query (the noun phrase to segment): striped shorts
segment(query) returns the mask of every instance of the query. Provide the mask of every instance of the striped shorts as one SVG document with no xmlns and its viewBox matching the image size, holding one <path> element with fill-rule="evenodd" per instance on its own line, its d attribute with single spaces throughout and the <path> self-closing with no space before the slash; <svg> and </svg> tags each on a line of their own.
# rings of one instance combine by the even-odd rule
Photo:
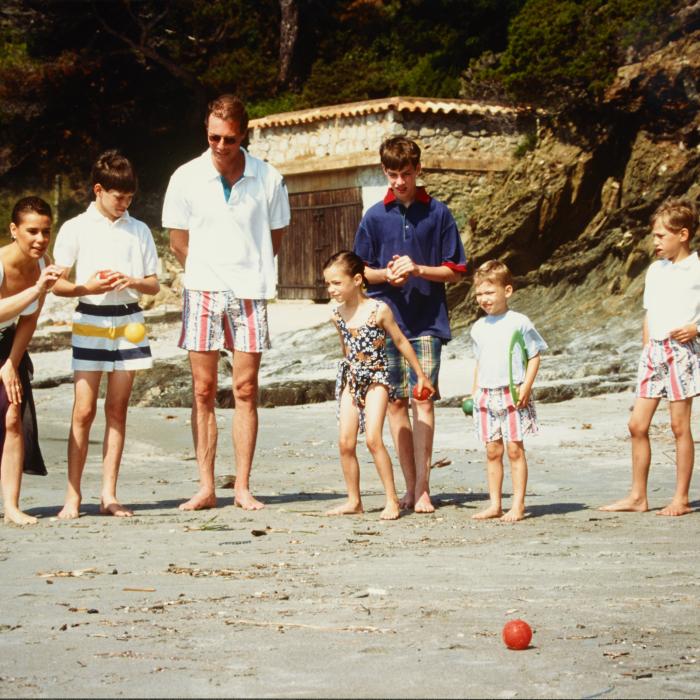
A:
<svg viewBox="0 0 700 700">
<path fill-rule="evenodd" d="M 637 396 L 641 398 L 667 398 L 671 401 L 685 400 L 700 394 L 700 344 L 697 339 L 684 344 L 669 338 L 662 340 L 651 339 L 643 349 L 638 367 L 637 384 Z"/>
<path fill-rule="evenodd" d="M 483 443 L 505 440 L 507 442 L 522 442 L 525 435 L 536 435 L 538 431 L 537 418 L 534 403 L 531 399 L 524 408 L 517 408 L 513 401 L 509 387 L 500 387 L 496 388 L 483 388 L 478 390 L 474 399 L 474 424 L 477 437 Z"/>
<path fill-rule="evenodd" d="M 72 369 L 79 371 L 128 371 L 151 368 L 153 363 L 147 336 L 138 343 L 132 343 L 124 337 L 124 327 L 130 323 L 144 323 L 144 316 L 137 303 L 114 305 L 95 305 L 79 302 L 73 316 L 72 337 Z"/>
<path fill-rule="evenodd" d="M 407 361 L 395 346 L 391 339 L 387 336 L 386 347 L 388 364 L 389 380 L 394 390 L 394 399 L 411 398 L 413 390 L 417 383 L 417 378 Z M 432 399 L 436 400 L 440 398 L 438 384 L 442 344 L 442 339 L 431 336 L 422 336 L 417 338 L 409 340 L 424 372 L 436 389 Z"/>
<path fill-rule="evenodd" d="M 183 297 L 182 328 L 178 345 L 185 350 L 199 352 L 225 349 L 254 353 L 259 353 L 271 347 L 269 336 L 267 313 L 267 301 L 263 299 L 239 299 L 231 291 L 205 291 L 185 289 Z"/>
</svg>

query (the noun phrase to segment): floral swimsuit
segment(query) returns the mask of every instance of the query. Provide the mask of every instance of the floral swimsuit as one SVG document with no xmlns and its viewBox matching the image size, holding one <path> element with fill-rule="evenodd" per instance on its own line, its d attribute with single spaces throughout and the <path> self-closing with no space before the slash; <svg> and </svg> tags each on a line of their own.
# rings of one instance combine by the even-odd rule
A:
<svg viewBox="0 0 700 700">
<path fill-rule="evenodd" d="M 394 391 L 389 381 L 385 331 L 377 324 L 376 315 L 379 308 L 379 302 L 375 302 L 375 306 L 364 325 L 349 329 L 336 308 L 333 313 L 336 324 L 342 336 L 345 352 L 345 356 L 339 363 L 336 381 L 335 395 L 338 403 L 338 417 L 340 408 L 340 399 L 346 384 L 360 415 L 360 433 L 365 431 L 364 409 L 366 394 L 371 384 L 380 384 L 387 387 L 390 399 L 394 398 Z"/>
</svg>

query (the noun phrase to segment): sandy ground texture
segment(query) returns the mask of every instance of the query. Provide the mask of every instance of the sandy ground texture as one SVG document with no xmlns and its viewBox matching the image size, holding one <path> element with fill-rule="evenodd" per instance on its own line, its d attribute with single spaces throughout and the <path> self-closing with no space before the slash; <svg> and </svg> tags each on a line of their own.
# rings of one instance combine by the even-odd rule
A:
<svg viewBox="0 0 700 700">
<path fill-rule="evenodd" d="M 381 487 L 366 449 L 360 446 L 366 514 L 329 519 L 322 512 L 343 499 L 343 483 L 336 453 L 333 403 L 262 410 L 253 486 L 268 507 L 254 515 L 232 507 L 232 491 L 220 488 L 218 509 L 195 513 L 180 513 L 175 506 L 197 488 L 187 409 L 132 409 L 119 495 L 136 510 L 135 518 L 120 520 L 98 515 L 99 460 L 102 419 L 97 420 L 84 481 L 83 517 L 64 523 L 54 519 L 62 501 L 71 385 L 36 392 L 43 445 L 51 475 L 24 478 L 23 506 L 41 520 L 32 528 L 1 527 L 0 695 L 4 697 L 160 697 L 245 696 L 268 697 L 696 697 L 700 694 L 697 555 L 700 514 L 673 519 L 653 514 L 608 514 L 594 508 L 625 493 L 629 483 L 628 443 L 625 427 L 632 395 L 616 394 L 540 406 L 541 435 L 528 441 L 530 468 L 527 520 L 515 525 L 470 520 L 487 499 L 482 454 L 468 422 L 458 409 L 438 408 L 435 458 L 452 462 L 433 471 L 433 491 L 439 507 L 434 515 L 406 514 L 395 522 L 380 522 Z M 673 448 L 665 412 L 657 419 L 650 505 L 656 510 L 670 499 L 674 480 Z M 505 621 L 520 617 L 535 629 L 530 649 L 509 652 L 500 639 Z M 221 410 L 218 473 L 222 483 L 233 472 L 229 411 Z"/>
</svg>

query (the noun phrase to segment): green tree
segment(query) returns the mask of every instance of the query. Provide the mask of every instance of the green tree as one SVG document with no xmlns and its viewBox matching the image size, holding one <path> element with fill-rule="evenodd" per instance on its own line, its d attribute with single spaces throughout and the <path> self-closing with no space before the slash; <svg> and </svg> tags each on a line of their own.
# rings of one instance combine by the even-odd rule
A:
<svg viewBox="0 0 700 700">
<path fill-rule="evenodd" d="M 503 96 L 558 108 L 589 101 L 599 101 L 620 65 L 624 64 L 634 52 L 662 38 L 673 29 L 672 12 L 677 4 L 674 0 L 528 0 L 509 26 L 507 49 L 496 59 L 484 56 L 471 63 L 470 70 L 464 75 L 463 95 L 479 97 L 482 86 L 501 85 Z"/>
</svg>

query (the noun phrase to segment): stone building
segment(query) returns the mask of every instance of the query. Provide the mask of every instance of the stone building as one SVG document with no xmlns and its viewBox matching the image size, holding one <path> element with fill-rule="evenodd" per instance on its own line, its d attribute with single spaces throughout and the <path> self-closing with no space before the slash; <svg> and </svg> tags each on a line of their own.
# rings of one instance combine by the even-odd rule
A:
<svg viewBox="0 0 700 700">
<path fill-rule="evenodd" d="M 273 164 L 284 174 L 289 188 L 292 211 L 292 224 L 279 256 L 279 298 L 327 299 L 320 269 L 323 261 L 339 248 L 350 248 L 363 211 L 384 197 L 386 184 L 379 162 L 378 149 L 382 140 L 391 135 L 405 135 L 418 142 L 422 150 L 423 180 L 429 191 L 449 205 L 456 217 L 466 244 L 469 234 L 469 213 L 472 205 L 484 199 L 504 180 L 519 148 L 535 133 L 536 119 L 532 112 L 522 109 L 455 99 L 393 97 L 271 115 L 250 121 L 249 148 L 251 153 Z"/>
</svg>

